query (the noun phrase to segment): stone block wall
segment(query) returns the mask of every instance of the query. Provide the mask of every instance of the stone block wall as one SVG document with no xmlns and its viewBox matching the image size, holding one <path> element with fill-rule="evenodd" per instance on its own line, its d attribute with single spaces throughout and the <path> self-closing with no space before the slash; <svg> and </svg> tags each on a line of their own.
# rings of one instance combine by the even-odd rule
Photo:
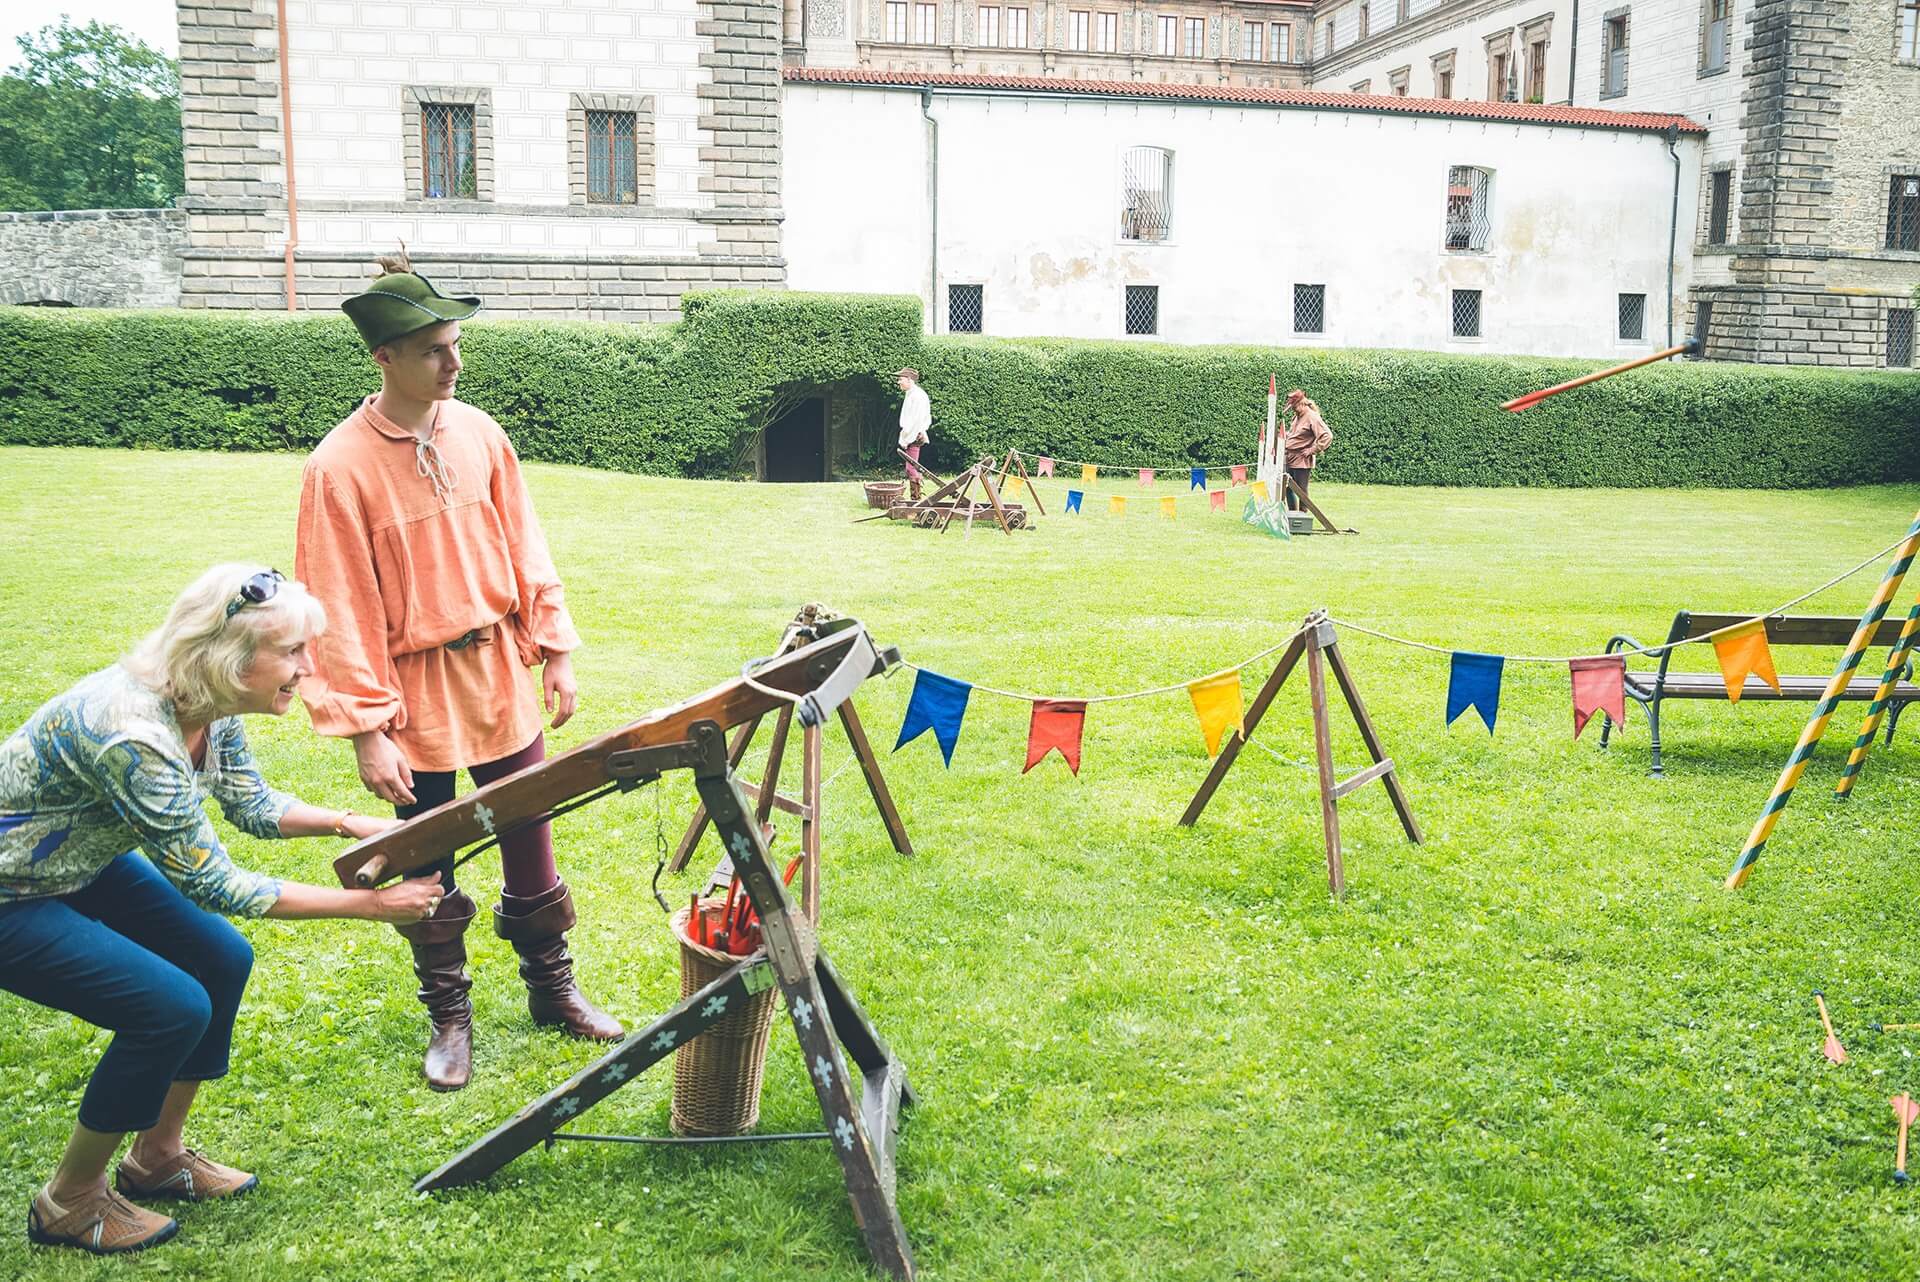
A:
<svg viewBox="0 0 1920 1282">
<path fill-rule="evenodd" d="M 181 300 L 182 256 L 186 246 L 187 214 L 177 208 L 0 213 L 0 305 L 52 303 L 91 307 L 178 307 Z"/>
</svg>

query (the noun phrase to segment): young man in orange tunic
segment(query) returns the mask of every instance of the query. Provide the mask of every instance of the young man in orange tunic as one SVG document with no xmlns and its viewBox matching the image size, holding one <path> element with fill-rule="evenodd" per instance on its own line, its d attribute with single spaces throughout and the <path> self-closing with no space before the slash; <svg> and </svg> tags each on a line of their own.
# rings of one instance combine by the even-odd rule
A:
<svg viewBox="0 0 1920 1282">
<path fill-rule="evenodd" d="M 443 296 L 402 258 L 382 258 L 383 273 L 366 292 L 343 303 L 381 372 L 383 388 L 328 434 L 306 464 L 299 513 L 296 573 L 322 601 L 334 625 L 315 648 L 316 674 L 302 690 L 316 731 L 352 740 L 362 781 L 403 819 L 452 800 L 458 769 L 480 786 L 545 759 L 543 728 L 527 670 L 540 665 L 545 706 L 556 729 L 573 715 L 577 696 L 569 653 L 580 644 L 514 451 L 502 428 L 485 413 L 456 399 L 461 321 L 478 311 L 481 300 Z M 517 951 L 533 1020 L 582 1037 L 611 1040 L 624 1030 L 578 991 L 564 937 L 576 919 L 571 894 L 556 872 L 549 824 L 541 823 L 501 838 L 504 887 L 493 926 Z M 455 884 L 451 855 L 438 868 L 446 894 L 432 919 L 396 929 L 407 939 L 432 1027 L 423 1073 L 435 1089 L 460 1089 L 471 1077 L 471 1015 L 464 935 L 478 908 Z"/>
</svg>

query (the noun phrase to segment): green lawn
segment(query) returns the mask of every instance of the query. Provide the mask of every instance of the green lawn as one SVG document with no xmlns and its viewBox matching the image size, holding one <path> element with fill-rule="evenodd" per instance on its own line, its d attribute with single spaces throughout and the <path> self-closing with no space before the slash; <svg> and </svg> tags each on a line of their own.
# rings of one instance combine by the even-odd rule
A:
<svg viewBox="0 0 1920 1282">
<path fill-rule="evenodd" d="M 1094 707 L 1078 779 L 1054 759 L 1021 776 L 1027 707 L 977 693 L 950 771 L 929 736 L 884 761 L 918 851 L 893 855 L 839 739 L 829 739 L 824 942 L 909 1070 L 920 1100 L 900 1136 L 900 1209 L 926 1279 L 1850 1278 L 1911 1276 L 1920 1265 L 1916 1194 L 1892 1186 L 1892 1093 L 1920 1088 L 1919 1035 L 1872 1034 L 1869 1020 L 1920 1019 L 1913 934 L 1920 725 L 1875 758 L 1846 809 L 1827 799 L 1860 713 L 1846 708 L 1746 891 L 1719 886 L 1804 719 L 1805 706 L 1670 704 L 1666 780 L 1650 779 L 1640 711 L 1612 752 L 1573 740 L 1565 668 L 1509 666 L 1496 736 L 1470 715 L 1444 729 L 1445 659 L 1348 634 L 1343 645 L 1429 838 L 1406 846 L 1378 788 L 1344 807 L 1349 895 L 1327 897 L 1303 681 L 1290 685 L 1249 750 L 1195 830 L 1174 824 L 1208 765 L 1184 694 Z M 1615 630 L 1658 641 L 1675 609 L 1762 610 L 1817 584 L 1901 534 L 1920 486 L 1813 493 L 1315 489 L 1359 537 L 1276 541 L 1183 504 L 1181 518 L 1055 517 L 1016 537 L 862 524 L 858 488 L 673 481 L 537 466 L 528 470 L 581 633 L 582 714 L 554 739 L 571 745 L 736 673 L 810 599 L 857 615 L 914 661 L 966 680 L 1055 696 L 1120 692 L 1195 677 L 1269 646 L 1312 607 L 1457 649 L 1591 653 Z M 699 1153 L 583 1144 L 530 1153 L 482 1187 L 423 1199 L 409 1182 L 597 1054 L 530 1028 L 507 946 L 476 930 L 477 1082 L 453 1096 L 426 1091 L 416 1069 L 424 1025 L 400 941 L 383 926 L 248 923 L 259 957 L 228 1078 L 207 1090 L 191 1140 L 264 1181 L 240 1203 L 187 1210 L 177 1242 L 130 1266 L 29 1249 L 17 1228 L 0 1236 L 0 1276 L 72 1278 L 134 1272 L 203 1278 L 861 1278 L 867 1264 L 832 1158 L 813 1144 Z M 290 564 L 298 458 L 0 449 L 0 731 L 135 640 L 191 575 L 218 558 Z M 657 830 L 675 839 L 694 802 L 683 778 L 562 820 L 556 841 L 583 910 L 575 949 L 588 990 L 632 1024 L 676 999 L 675 951 L 649 888 Z M 0 1203 L 20 1217 L 64 1137 L 104 1035 L 68 1018 L 0 997 Z M 249 729 L 269 776 L 319 804 L 368 806 L 343 745 L 313 738 L 301 713 Z M 768 1129 L 810 1129 L 818 1115 L 786 1029 L 776 1032 L 763 1117 Z M 659 1068 L 588 1115 L 593 1129 L 665 1133 L 670 1073 Z M 238 859 L 283 875 L 323 880 L 338 843 L 233 841 Z M 904 674 L 857 696 L 876 742 L 890 749 L 912 681 Z M 1854 1062 L 1836 1069 L 1820 1058 L 1811 989 L 1825 988 Z M 1856 615 L 1876 568 L 1802 608 Z M 1780 652 L 1782 671 L 1826 672 L 1833 653 Z M 490 903 L 499 866 L 483 855 L 464 882 Z M 1357 735 L 1338 727 L 1338 760 L 1361 760 Z"/>
</svg>

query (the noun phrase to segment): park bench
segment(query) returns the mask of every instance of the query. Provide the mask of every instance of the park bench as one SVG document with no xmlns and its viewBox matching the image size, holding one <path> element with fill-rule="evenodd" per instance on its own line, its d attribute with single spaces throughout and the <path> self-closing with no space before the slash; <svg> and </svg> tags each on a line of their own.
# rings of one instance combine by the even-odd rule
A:
<svg viewBox="0 0 1920 1282">
<path fill-rule="evenodd" d="M 1727 700 L 1726 686 L 1720 672 L 1676 672 L 1668 670 L 1674 649 L 1661 649 L 1655 672 L 1626 671 L 1624 692 L 1645 709 L 1651 729 L 1651 775 L 1662 775 L 1660 706 L 1667 699 Z M 1860 623 L 1855 616 L 1772 616 L 1764 619 L 1769 646 L 1845 646 Z M 1757 676 L 1746 677 L 1741 700 L 1817 702 L 1831 677 L 1831 672 L 1821 675 L 1779 675 L 1779 693 Z M 1668 646 L 1747 621 L 1752 616 L 1684 611 L 1677 613 L 1664 645 Z M 1889 696 L 1886 742 L 1891 743 L 1901 711 L 1908 702 L 1920 701 L 1920 686 L 1912 683 L 1911 659 Z M 1841 698 L 1861 702 L 1871 701 L 1886 664 L 1864 658 Z M 1891 649 L 1898 639 L 1903 620 L 1887 617 L 1878 624 L 1871 645 Z M 1624 633 L 1608 640 L 1605 653 L 1648 649 Z M 1606 748 L 1613 726 L 1604 713 L 1600 745 Z"/>
</svg>

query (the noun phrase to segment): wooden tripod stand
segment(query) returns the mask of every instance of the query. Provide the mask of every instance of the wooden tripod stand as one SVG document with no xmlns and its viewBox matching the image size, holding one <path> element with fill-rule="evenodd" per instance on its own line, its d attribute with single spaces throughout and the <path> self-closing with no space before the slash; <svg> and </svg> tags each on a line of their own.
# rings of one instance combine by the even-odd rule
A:
<svg viewBox="0 0 1920 1282">
<path fill-rule="evenodd" d="M 1333 523 L 1326 513 L 1297 486 L 1291 476 L 1283 471 L 1281 475 L 1279 500 L 1284 506 L 1289 495 L 1296 499 L 1303 509 L 1310 513 L 1328 533 L 1341 533 L 1352 534 L 1358 532 L 1351 528 L 1342 529 Z"/>
<path fill-rule="evenodd" d="M 754 816 L 763 833 L 768 833 L 774 809 L 800 818 L 801 875 L 801 906 L 809 921 L 818 924 L 820 912 L 820 858 L 823 725 L 807 725 L 802 728 L 801 794 L 797 800 L 779 792 L 779 779 L 794 717 L 794 704 L 783 704 L 778 712 L 765 768 L 759 784 L 741 783 L 742 789 L 755 801 Z M 851 699 L 841 702 L 836 712 L 896 852 L 911 856 L 912 845 Z M 835 621 L 821 606 L 806 605 L 788 627 L 776 657 L 785 655 L 816 640 Z M 710 822 L 704 803 L 697 810 L 666 868 L 676 874 L 685 868 Z M 728 749 L 729 767 L 737 769 L 764 717 L 757 716 L 737 728 Z M 735 871 L 730 854 L 724 851 L 709 880 L 709 893 L 726 887 Z"/>
<path fill-rule="evenodd" d="M 1335 897 L 1344 894 L 1345 876 L 1339 829 L 1338 800 L 1375 780 L 1383 781 L 1409 842 L 1422 845 L 1423 838 L 1396 774 L 1393 761 L 1384 754 L 1381 743 L 1338 647 L 1334 627 L 1323 609 L 1309 614 L 1257 695 L 1242 728 L 1226 739 L 1208 774 L 1178 823 L 1188 827 L 1195 823 L 1302 656 L 1306 657 L 1330 890 Z M 1323 665 L 1331 667 L 1373 763 L 1342 782 L 1336 781 L 1326 695 Z"/>
</svg>

